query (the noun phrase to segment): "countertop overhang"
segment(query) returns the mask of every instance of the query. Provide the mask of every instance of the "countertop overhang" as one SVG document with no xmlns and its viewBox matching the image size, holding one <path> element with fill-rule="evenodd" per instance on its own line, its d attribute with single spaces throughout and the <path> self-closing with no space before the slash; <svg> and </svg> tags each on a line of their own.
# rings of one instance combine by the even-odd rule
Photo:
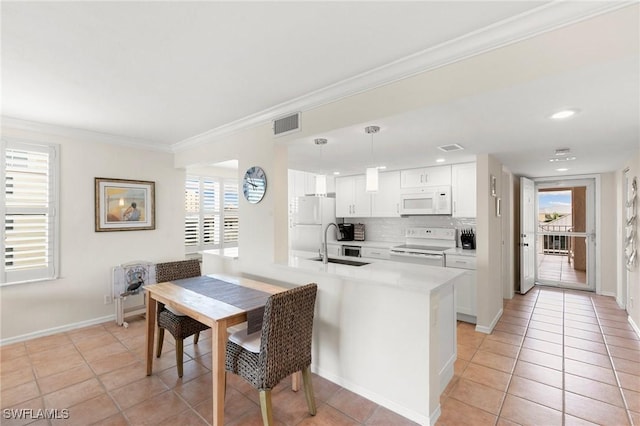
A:
<svg viewBox="0 0 640 426">
<path fill-rule="evenodd" d="M 368 259 L 339 256 L 331 256 L 331 258 L 369 262 L 366 266 L 354 266 L 331 263 L 324 264 L 320 261 L 310 259 L 317 258 L 317 253 L 297 251 L 291 251 L 287 262 L 276 263 L 278 266 L 292 268 L 309 273 L 339 277 L 351 280 L 365 282 L 425 293 L 428 293 L 454 280 L 464 273 L 458 269 L 411 264 L 377 259 Z"/>
</svg>

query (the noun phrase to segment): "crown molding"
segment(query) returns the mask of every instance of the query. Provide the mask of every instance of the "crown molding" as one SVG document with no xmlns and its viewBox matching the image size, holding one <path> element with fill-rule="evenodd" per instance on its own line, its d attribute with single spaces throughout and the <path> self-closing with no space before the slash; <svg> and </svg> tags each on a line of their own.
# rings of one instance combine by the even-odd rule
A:
<svg viewBox="0 0 640 426">
<path fill-rule="evenodd" d="M 332 102 L 389 84 L 425 72 L 429 71 L 560 28 L 637 3 L 636 1 L 554 1 L 520 14 L 406 57 L 288 101 L 189 138 L 182 140 L 171 145 L 171 150 L 176 153 L 201 144 L 212 142 L 240 131 L 266 124 L 275 118 L 297 111 L 304 112 Z"/>
<path fill-rule="evenodd" d="M 120 136 L 70 127 L 56 125 L 13 118 L 14 117 L 1 116 L 1 124 L 2 128 L 30 131 L 63 137 L 73 139 L 90 140 L 94 142 L 118 145 L 132 148 L 149 150 L 167 152 L 173 152 L 169 146 L 160 144 L 144 139 Z"/>
</svg>

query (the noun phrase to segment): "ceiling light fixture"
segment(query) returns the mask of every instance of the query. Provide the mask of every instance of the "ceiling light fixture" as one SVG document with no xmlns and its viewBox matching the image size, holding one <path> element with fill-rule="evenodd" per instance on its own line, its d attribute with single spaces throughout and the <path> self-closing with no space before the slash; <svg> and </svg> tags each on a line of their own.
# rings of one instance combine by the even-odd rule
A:
<svg viewBox="0 0 640 426">
<path fill-rule="evenodd" d="M 565 110 L 559 111 L 551 115 L 550 118 L 556 120 L 560 120 L 568 118 L 574 116 L 578 111 L 574 109 L 569 109 Z"/>
<path fill-rule="evenodd" d="M 327 180 L 325 174 L 317 174 L 315 178 L 315 196 L 327 196 Z M 316 145 L 320 146 L 320 165 L 322 169 L 322 146 L 327 144 L 327 139 L 322 138 L 318 138 L 313 141 Z"/>
<path fill-rule="evenodd" d="M 443 158 L 439 158 L 435 160 L 437 164 L 438 163 L 442 163 L 445 162 L 445 159 Z"/>
<path fill-rule="evenodd" d="M 373 134 L 380 132 L 380 127 L 376 126 L 369 126 L 365 128 L 365 133 L 366 133 L 371 135 L 371 150 L 372 166 L 367 168 L 366 169 L 366 192 L 378 192 L 378 167 L 376 166 L 373 151 Z"/>
<path fill-rule="evenodd" d="M 555 170 L 559 172 L 564 172 L 570 170 L 567 168 L 559 168 L 557 169 Z"/>
<path fill-rule="evenodd" d="M 563 157 L 553 158 L 549 159 L 549 162 L 564 162 L 577 160 L 575 156 L 570 156 L 568 157 Z"/>
</svg>

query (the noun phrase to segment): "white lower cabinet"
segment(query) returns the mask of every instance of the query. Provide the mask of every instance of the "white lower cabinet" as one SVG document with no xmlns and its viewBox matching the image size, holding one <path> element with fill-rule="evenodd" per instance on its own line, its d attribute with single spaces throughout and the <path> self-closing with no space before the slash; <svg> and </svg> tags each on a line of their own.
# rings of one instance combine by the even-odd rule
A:
<svg viewBox="0 0 640 426">
<path fill-rule="evenodd" d="M 334 244 L 328 243 L 330 244 L 327 244 L 328 255 L 331 257 L 337 256 L 341 256 L 341 244 Z"/>
<path fill-rule="evenodd" d="M 447 268 L 456 268 L 465 270 L 463 277 L 457 281 L 455 288 L 456 294 L 456 308 L 458 320 L 467 322 L 476 323 L 477 318 L 476 283 L 476 274 L 475 267 L 476 261 L 475 257 L 468 256 L 452 255 L 447 254 L 445 257 L 445 263 Z"/>
<path fill-rule="evenodd" d="M 362 247 L 361 252 L 361 257 L 365 258 L 380 259 L 390 259 L 390 253 L 388 248 L 366 247 Z"/>
</svg>

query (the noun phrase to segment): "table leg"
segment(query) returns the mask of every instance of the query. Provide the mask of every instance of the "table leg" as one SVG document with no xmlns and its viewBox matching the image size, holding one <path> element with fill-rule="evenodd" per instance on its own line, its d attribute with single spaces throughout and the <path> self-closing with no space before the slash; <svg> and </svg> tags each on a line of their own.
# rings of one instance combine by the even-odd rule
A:
<svg viewBox="0 0 640 426">
<path fill-rule="evenodd" d="M 225 387 L 225 361 L 226 353 L 227 329 L 225 321 L 218 321 L 212 329 L 212 371 L 213 393 L 213 426 L 223 426 L 224 422 L 224 409 Z"/>
<path fill-rule="evenodd" d="M 156 300 L 152 298 L 150 290 L 145 292 L 146 306 L 146 328 L 147 326 L 146 335 L 146 372 L 147 376 L 152 375 L 154 339 L 155 335 L 156 315 L 157 304 Z"/>
</svg>

